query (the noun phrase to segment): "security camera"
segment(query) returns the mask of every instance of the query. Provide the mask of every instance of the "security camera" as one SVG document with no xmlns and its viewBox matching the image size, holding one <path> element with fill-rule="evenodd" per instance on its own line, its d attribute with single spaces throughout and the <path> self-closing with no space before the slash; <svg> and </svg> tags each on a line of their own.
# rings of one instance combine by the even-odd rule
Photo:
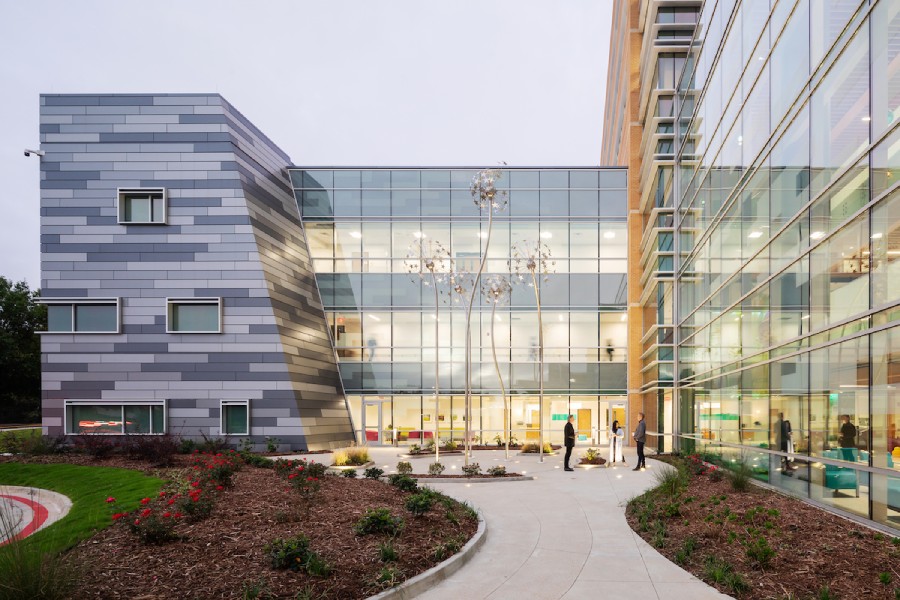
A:
<svg viewBox="0 0 900 600">
<path fill-rule="evenodd" d="M 39 157 L 43 157 L 46 153 L 44 151 L 28 149 L 24 149 L 24 156 L 27 157 L 31 156 L 33 154 Z"/>
</svg>

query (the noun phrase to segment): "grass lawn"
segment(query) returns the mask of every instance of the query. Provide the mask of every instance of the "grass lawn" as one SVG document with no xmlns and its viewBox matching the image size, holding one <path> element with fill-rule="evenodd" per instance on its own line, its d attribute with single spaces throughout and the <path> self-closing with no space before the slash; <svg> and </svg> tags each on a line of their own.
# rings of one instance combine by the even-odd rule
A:
<svg viewBox="0 0 900 600">
<path fill-rule="evenodd" d="M 42 429 L 40 427 L 31 429 L 23 429 L 7 431 L 0 429 L 0 453 L 6 452 L 10 452 L 21 444 L 23 440 L 31 440 L 35 438 L 39 438 L 42 434 Z"/>
<path fill-rule="evenodd" d="M 135 470 L 104 467 L 92 467 L 63 464 L 36 464 L 0 463 L 0 491 L 5 485 L 28 486 L 52 490 L 69 497 L 73 505 L 67 516 L 58 522 L 26 539 L 27 543 L 40 543 L 44 552 L 56 552 L 66 549 L 111 524 L 111 512 L 104 501 L 111 496 L 117 499 L 118 510 L 131 510 L 137 507 L 141 498 L 155 496 L 164 482 L 160 479 L 146 476 Z"/>
</svg>

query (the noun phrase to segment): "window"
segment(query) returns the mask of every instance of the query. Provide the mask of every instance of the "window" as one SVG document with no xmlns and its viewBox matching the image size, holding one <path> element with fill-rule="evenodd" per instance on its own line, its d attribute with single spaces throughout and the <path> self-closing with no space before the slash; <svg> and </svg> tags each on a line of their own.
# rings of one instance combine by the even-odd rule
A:
<svg viewBox="0 0 900 600">
<path fill-rule="evenodd" d="M 55 298 L 41 300 L 42 303 L 48 306 L 48 333 L 120 333 L 120 321 L 119 298 L 87 299 Z"/>
<path fill-rule="evenodd" d="M 221 317 L 222 303 L 221 298 L 189 298 L 185 299 L 169 298 L 167 302 L 167 333 L 221 333 Z"/>
<path fill-rule="evenodd" d="M 223 400 L 221 403 L 221 435 L 249 435 L 250 431 L 249 423 L 250 421 L 249 400 Z"/>
<path fill-rule="evenodd" d="M 65 405 L 65 434 L 112 434 L 116 435 L 129 434 L 163 434 L 166 430 L 165 400 L 116 403 L 109 403 L 94 401 L 82 401 L 66 400 Z"/>
<path fill-rule="evenodd" d="M 164 188 L 118 188 L 118 222 L 122 224 L 166 224 L 167 218 L 166 194 Z"/>
</svg>

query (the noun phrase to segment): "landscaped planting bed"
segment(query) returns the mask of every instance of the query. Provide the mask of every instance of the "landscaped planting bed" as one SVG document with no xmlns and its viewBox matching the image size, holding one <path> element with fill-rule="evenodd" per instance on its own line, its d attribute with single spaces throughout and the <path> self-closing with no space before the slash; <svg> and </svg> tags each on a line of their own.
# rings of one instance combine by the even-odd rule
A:
<svg viewBox="0 0 900 600">
<path fill-rule="evenodd" d="M 697 457 L 657 457 L 676 466 L 680 472 L 657 471 L 659 486 L 628 503 L 627 521 L 638 534 L 668 558 L 721 591 L 741 599 L 848 599 L 866 598 L 892 600 L 900 598 L 900 539 L 870 529 L 797 500 L 749 483 L 749 468 L 736 473 L 705 463 Z"/>
<path fill-rule="evenodd" d="M 69 550 L 63 560 L 77 568 L 78 580 L 73 598 L 296 598 L 365 598 L 429 569 L 459 551 L 478 529 L 477 513 L 469 507 L 431 490 L 399 488 L 377 479 L 324 475 L 324 466 L 304 461 L 279 461 L 277 469 L 247 466 L 237 453 L 225 452 L 176 457 L 175 466 L 162 469 L 121 457 L 110 458 L 108 463 L 151 471 L 168 481 L 160 491 L 128 504 L 112 496 L 97 501 L 95 509 L 113 524 Z M 83 463 L 84 455 L 41 457 L 42 462 L 72 460 Z"/>
</svg>

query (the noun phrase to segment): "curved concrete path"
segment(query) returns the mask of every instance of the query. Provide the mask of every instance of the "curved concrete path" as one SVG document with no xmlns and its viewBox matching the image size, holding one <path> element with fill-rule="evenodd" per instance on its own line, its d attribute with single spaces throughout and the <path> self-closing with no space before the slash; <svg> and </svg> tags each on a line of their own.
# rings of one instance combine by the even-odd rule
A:
<svg viewBox="0 0 900 600">
<path fill-rule="evenodd" d="M 663 557 L 629 528 L 624 516 L 626 501 L 654 485 L 653 471 L 667 466 L 648 459 L 649 469 L 638 473 L 631 470 L 636 461 L 633 448 L 625 450 L 626 467 L 581 469 L 566 473 L 562 468 L 562 455 L 547 457 L 542 465 L 536 456 L 512 455 L 507 463 L 501 451 L 475 451 L 473 460 L 485 469 L 496 464 L 505 464 L 508 470 L 535 476 L 535 481 L 471 484 L 456 482 L 429 485 L 456 498 L 468 501 L 482 511 L 490 531 L 482 548 L 465 567 L 423 595 L 429 600 L 488 599 L 493 600 L 508 599 L 567 600 L 614 597 L 618 600 L 699 600 L 728 598 Z M 376 464 L 390 473 L 401 459 L 395 448 L 370 449 Z M 448 472 L 458 472 L 464 458 L 450 455 L 441 461 L 448 466 Z M 428 460 L 410 460 L 416 473 L 427 472 Z"/>
<path fill-rule="evenodd" d="M 73 505 L 67 496 L 51 491 L 37 488 L 0 485 L 0 547 L 14 539 L 22 539 L 45 528 L 64 517 Z"/>
</svg>

